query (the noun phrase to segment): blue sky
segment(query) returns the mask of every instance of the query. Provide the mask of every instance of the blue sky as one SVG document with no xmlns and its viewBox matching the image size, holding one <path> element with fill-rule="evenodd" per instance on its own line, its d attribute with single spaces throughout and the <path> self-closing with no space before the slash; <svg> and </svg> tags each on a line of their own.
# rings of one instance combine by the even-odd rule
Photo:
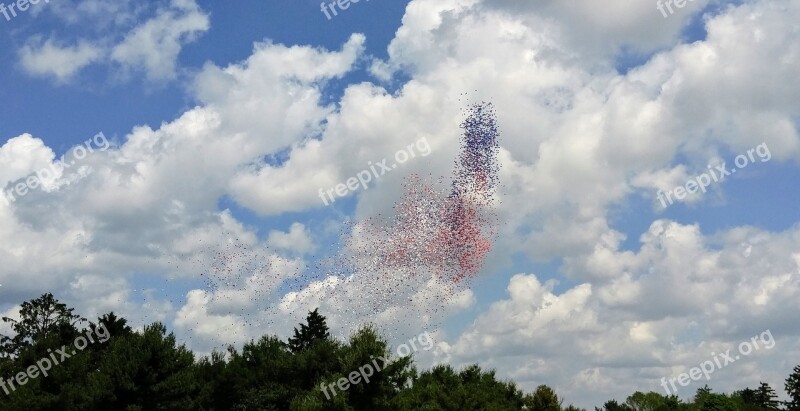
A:
<svg viewBox="0 0 800 411">
<path fill-rule="evenodd" d="M 65 150 L 100 131 L 123 136 L 135 125 L 149 124 L 154 126 L 172 119 L 195 103 L 180 82 L 153 85 L 145 83 L 139 74 L 125 83 L 115 83 L 106 70 L 98 70 L 86 76 L 99 76 L 83 84 L 55 86 L 49 82 L 33 79 L 20 72 L 15 55 L 15 50 L 32 35 L 56 31 L 61 36 L 77 38 L 95 31 L 78 25 L 67 25 L 47 13 L 35 16 L 21 13 L 10 21 L 0 20 L 0 55 L 4 68 L 0 76 L 3 86 L 0 90 L 4 101 L 15 101 L 2 112 L 0 127 L 3 135 L 17 135 L 28 132 L 40 135 L 51 146 Z M 179 57 L 180 66 L 189 72 L 199 70 L 207 61 L 222 66 L 244 60 L 252 51 L 254 42 L 268 40 L 289 45 L 297 44 L 336 49 L 355 31 L 368 35 L 367 53 L 385 59 L 387 45 L 400 25 L 406 2 L 386 2 L 357 4 L 329 22 L 320 11 L 317 2 L 269 1 L 244 0 L 230 3 L 198 2 L 213 18 L 212 28 L 195 42 L 184 47 Z M 355 72 L 342 81 L 346 84 L 354 78 L 364 79 Z M 41 121 L 44 112 L 49 121 Z"/>
<path fill-rule="evenodd" d="M 700 341 L 717 350 L 771 327 L 778 348 L 716 373 L 709 385 L 726 391 L 765 380 L 777 387 L 799 352 L 800 316 L 791 306 L 800 294 L 800 213 L 794 184 L 800 177 L 800 111 L 796 81 L 799 7 L 788 0 L 696 1 L 665 19 L 651 4 L 609 0 L 604 5 L 477 0 L 363 1 L 327 20 L 317 1 L 243 1 L 161 0 L 138 6 L 131 1 L 81 0 L 71 3 L 41 3 L 7 22 L 0 16 L 0 182 L 7 191 L 100 131 L 113 141 L 113 147 L 81 160 L 87 176 L 62 176 L 0 209 L 1 312 L 13 316 L 20 302 L 50 290 L 88 316 L 117 311 L 137 325 L 162 320 L 198 354 L 266 333 L 286 334 L 307 310 L 320 306 L 340 336 L 369 321 L 384 321 L 389 338 L 399 340 L 428 328 L 436 335 L 437 348 L 419 358 L 420 364 L 477 362 L 530 389 L 547 383 L 572 402 L 585 407 L 638 390 L 659 390 L 659 378 L 679 374 L 708 356 Z M 493 249 L 477 279 L 452 287 L 425 280 L 429 272 L 406 281 L 358 269 L 349 283 L 313 270 L 336 256 L 357 257 L 359 250 L 344 243 L 343 233 L 376 245 L 390 239 L 362 237 L 348 222 L 393 214 L 409 175 L 448 176 L 458 151 L 459 125 L 469 102 L 492 101 L 500 122 L 501 187 L 492 210 L 498 221 Z M 424 136 L 433 150 L 330 206 L 322 205 L 316 190 L 334 186 Z M 770 147 L 770 161 L 752 163 L 699 195 L 662 209 L 655 194 L 683 185 L 719 158 L 731 169 L 734 157 L 762 143 Z M 213 270 L 226 255 L 228 278 Z"/>
</svg>

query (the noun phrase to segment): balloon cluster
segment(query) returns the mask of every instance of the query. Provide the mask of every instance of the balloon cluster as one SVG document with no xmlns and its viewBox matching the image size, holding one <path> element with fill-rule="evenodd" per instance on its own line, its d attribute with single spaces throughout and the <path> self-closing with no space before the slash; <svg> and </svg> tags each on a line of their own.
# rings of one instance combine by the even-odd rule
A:
<svg viewBox="0 0 800 411">
<path fill-rule="evenodd" d="M 444 184 L 433 184 L 416 175 L 409 176 L 404 183 L 404 194 L 394 207 L 394 214 L 387 221 L 377 218 L 356 223 L 345 237 L 345 248 L 354 252 L 341 257 L 342 272 L 368 278 L 375 277 L 371 289 L 391 292 L 399 289 L 413 278 L 423 273 L 432 274 L 421 280 L 432 280 L 450 295 L 460 292 L 467 286 L 461 282 L 474 278 L 482 268 L 487 254 L 491 251 L 496 222 L 492 212 L 495 191 L 499 182 L 498 141 L 498 130 L 495 111 L 489 102 L 469 107 L 467 118 L 462 124 L 461 148 L 449 190 L 439 189 Z M 447 299 L 437 295 L 438 304 L 425 304 L 422 306 L 441 306 L 447 303 Z"/>
<path fill-rule="evenodd" d="M 451 179 L 426 180 L 417 175 L 410 175 L 403 184 L 404 194 L 395 205 L 392 216 L 378 216 L 346 224 L 341 247 L 331 258 L 318 259 L 302 273 L 273 280 L 294 289 L 288 282 L 295 281 L 296 290 L 284 296 L 281 310 L 304 316 L 310 305 L 324 303 L 326 315 L 333 316 L 342 325 L 358 326 L 362 318 L 372 318 L 400 305 L 403 309 L 418 310 L 417 315 L 429 323 L 451 304 L 451 298 L 469 289 L 469 281 L 479 274 L 492 247 L 496 224 L 493 210 L 499 178 L 499 136 L 496 114 L 491 103 L 479 103 L 469 107 L 461 127 L 460 149 Z M 255 291 L 268 275 L 279 275 L 278 270 L 272 270 L 269 263 L 258 264 L 246 261 L 250 250 L 227 250 L 214 256 L 205 279 L 208 287 L 219 297 L 225 296 L 236 284 L 247 283 L 249 298 L 274 300 L 276 289 L 265 284 L 263 293 Z M 274 312 L 278 304 L 268 303 L 270 307 L 260 313 Z M 257 273 L 256 278 L 243 278 L 241 273 Z"/>
</svg>

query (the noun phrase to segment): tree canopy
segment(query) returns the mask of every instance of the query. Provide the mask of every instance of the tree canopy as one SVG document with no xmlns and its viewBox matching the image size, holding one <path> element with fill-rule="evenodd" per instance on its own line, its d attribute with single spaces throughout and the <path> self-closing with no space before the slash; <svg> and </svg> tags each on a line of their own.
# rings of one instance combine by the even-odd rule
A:
<svg viewBox="0 0 800 411">
<path fill-rule="evenodd" d="M 526 393 L 513 382 L 498 379 L 493 370 L 483 370 L 476 364 L 458 370 L 443 363 L 428 370 L 417 370 L 411 356 L 397 358 L 392 356 L 388 342 L 371 326 L 360 328 L 346 342 L 332 338 L 324 316 L 314 309 L 286 342 L 275 336 L 263 336 L 238 348 L 230 346 L 225 352 L 214 351 L 208 356 L 198 358 L 169 332 L 164 324 L 154 323 L 133 331 L 125 319 L 109 312 L 91 323 L 80 317 L 49 293 L 23 304 L 19 320 L 3 318 L 16 334 L 2 337 L 2 355 L 0 359 L 0 410 L 143 410 L 499 410 L 584 411 L 564 402 L 549 385 L 539 385 L 532 393 Z M 791 401 L 779 403 L 774 389 L 765 383 L 729 394 L 715 393 L 707 387 L 700 388 L 690 403 L 654 392 L 635 392 L 623 401 L 609 400 L 595 411 L 800 411 L 800 364 L 786 380 L 785 388 Z M 336 386 L 369 363 L 381 365 L 374 373 L 344 390 Z M 7 382 L 22 372 L 31 373 L 45 359 L 56 361 L 46 372 L 13 385 Z M 89 340 L 82 349 L 77 345 L 80 339 Z M 58 362 L 57 352 L 66 354 Z"/>
</svg>

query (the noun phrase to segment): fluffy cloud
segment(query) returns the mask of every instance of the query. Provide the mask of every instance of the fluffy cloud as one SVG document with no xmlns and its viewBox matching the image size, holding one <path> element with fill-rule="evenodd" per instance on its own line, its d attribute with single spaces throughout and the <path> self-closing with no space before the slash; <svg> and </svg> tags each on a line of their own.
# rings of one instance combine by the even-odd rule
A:
<svg viewBox="0 0 800 411">
<path fill-rule="evenodd" d="M 112 48 L 110 56 L 112 60 L 126 67 L 137 69 L 142 69 L 149 80 L 168 80 L 174 78 L 176 70 L 177 57 L 183 45 L 192 41 L 200 34 L 210 29 L 209 17 L 191 0 L 173 0 L 171 9 L 160 12 L 157 16 L 136 27 L 126 35 L 123 41 Z"/>
<path fill-rule="evenodd" d="M 272 254 L 258 250 L 260 245 L 254 233 L 217 206 L 218 199 L 228 194 L 229 182 L 241 169 L 286 144 L 302 140 L 330 108 L 319 107 L 317 98 L 307 98 L 319 94 L 317 82 L 348 68 L 357 53 L 347 51 L 344 59 L 341 54 L 309 49 L 318 55 L 317 63 L 330 68 L 322 71 L 303 88 L 297 87 L 291 74 L 274 78 L 275 101 L 263 100 L 264 108 L 283 120 L 269 132 L 276 138 L 265 138 L 265 129 L 255 130 L 261 124 L 236 124 L 235 108 L 209 101 L 206 106 L 194 109 L 156 130 L 146 126 L 136 128 L 117 146 L 90 154 L 75 165 L 92 171 L 82 179 L 70 180 L 66 174 L 57 177 L 53 187 L 33 191 L 11 203 L 0 202 L 0 236 L 7 245 L 0 250 L 5 263 L 0 272 L 0 281 L 9 300 L 29 298 L 39 290 L 66 290 L 67 298 L 103 296 L 103 303 L 80 305 L 90 312 L 108 309 L 136 314 L 143 303 L 130 304 L 132 299 L 140 299 L 141 291 L 133 292 L 123 279 L 142 273 L 175 278 L 193 278 L 211 266 L 210 256 L 232 251 L 231 241 L 254 246 L 243 259 L 270 260 Z M 39 169 L 51 166 L 56 160 L 54 152 L 39 139 L 27 134 L 9 140 L 0 149 L 0 158 L 5 158 L 0 173 L 4 187 L 11 187 Z M 265 44 L 257 48 L 253 58 L 270 53 L 277 59 L 300 50 Z M 96 279 L 110 275 L 108 282 L 120 292 L 91 294 L 91 289 L 108 289 Z M 21 273 L 39 278 L 37 282 L 19 281 Z M 280 277 L 261 287 L 273 288 L 286 278 Z M 288 234 L 297 239 L 297 230 Z"/>
<path fill-rule="evenodd" d="M 148 81 L 159 82 L 175 79 L 178 74 L 177 59 L 183 46 L 196 40 L 198 36 L 210 28 L 210 17 L 192 0 L 179 0 L 159 1 L 150 6 L 142 7 L 127 1 L 83 0 L 75 4 L 55 4 L 36 9 L 36 13 L 50 12 L 65 24 L 66 29 L 58 42 L 53 37 L 43 41 L 39 35 L 33 36 L 18 52 L 22 69 L 30 75 L 53 78 L 60 83 L 68 83 L 84 68 L 93 63 L 120 69 L 124 72 L 142 72 Z M 93 28 L 83 31 L 77 37 L 68 33 L 77 25 L 82 23 Z M 76 37 L 74 40 L 62 40 L 70 37 Z M 145 19 L 152 8 L 151 17 Z"/>
<path fill-rule="evenodd" d="M 101 58 L 103 54 L 102 49 L 87 42 L 82 41 L 73 46 L 58 46 L 51 38 L 43 42 L 30 42 L 21 48 L 19 52 L 21 66 L 24 70 L 33 75 L 42 76 L 52 75 L 59 82 L 64 83 L 70 80 L 78 71 Z"/>
<path fill-rule="evenodd" d="M 717 239 L 701 236 L 699 228 L 658 220 L 644 236 L 640 253 L 619 249 L 626 236 L 610 227 L 609 210 L 639 192 L 650 198 L 659 189 L 669 188 L 704 170 L 710 159 L 729 151 L 740 152 L 764 142 L 784 161 L 798 158 L 797 102 L 784 97 L 799 90 L 789 78 L 797 63 L 797 32 L 791 22 L 800 12 L 797 5 L 782 1 L 766 1 L 725 8 L 720 14 L 706 16 L 707 39 L 691 44 L 674 44 L 681 25 L 636 37 L 632 34 L 655 23 L 630 19 L 599 41 L 609 47 L 587 55 L 605 22 L 590 6 L 516 6 L 501 3 L 445 2 L 413 1 L 390 49 L 390 58 L 375 69 L 408 69 L 417 83 L 446 92 L 465 82 L 463 89 L 479 89 L 477 99 L 491 99 L 498 108 L 503 134 L 503 172 L 501 249 L 523 251 L 535 259 L 563 258 L 562 273 L 585 283 L 562 294 L 542 294 L 543 286 L 535 278 L 515 277 L 509 286 L 512 299 L 497 303 L 452 345 L 445 358 L 462 362 L 483 361 L 532 388 L 539 383 L 553 383 L 586 406 L 635 389 L 659 390 L 657 381 L 708 354 L 684 337 L 707 327 L 705 340 L 732 343 L 771 326 L 790 337 L 798 332 L 784 320 L 770 320 L 790 304 L 775 295 L 798 293 L 794 256 L 798 245 L 781 245 L 783 237 L 795 234 L 759 232 L 755 238 L 772 239 L 778 252 L 769 252 L 785 266 L 756 279 L 750 272 L 765 273 L 763 264 L 743 265 L 737 259 L 738 244 L 726 244 L 728 262 L 721 264 Z M 653 50 L 667 41 L 675 45 L 624 75 L 613 70 L 614 52 L 626 44 Z M 741 364 L 716 383 L 727 390 L 748 384 L 745 377 L 759 371 L 765 380 L 779 381 L 769 361 Z M 552 35 L 575 27 L 567 16 L 591 16 L 592 24 L 573 35 Z M 786 356 L 798 349 L 786 339 L 780 354 Z M 626 4 L 630 16 L 645 10 Z"/>
<path fill-rule="evenodd" d="M 370 320 L 386 324 L 392 333 L 414 335 L 477 302 L 470 289 L 451 290 L 424 271 L 395 287 L 377 276 L 303 275 L 319 261 L 311 261 L 315 240 L 330 234 L 330 226 L 295 223 L 288 232 L 268 231 L 265 238 L 217 204 L 223 198 L 263 216 L 323 210 L 317 189 L 331 187 L 424 136 L 431 143 L 431 155 L 372 183 L 357 195 L 356 218 L 390 213 L 407 174 L 448 176 L 457 150 L 463 106 L 470 101 L 491 100 L 497 109 L 502 135 L 498 242 L 485 272 L 504 272 L 515 253 L 537 261 L 559 260 L 560 273 L 577 285 L 560 289 L 560 282 L 530 273 L 515 275 L 507 285 L 508 297 L 493 303 L 459 334 L 437 333 L 436 359 L 458 363 L 479 362 L 531 388 L 545 382 L 584 407 L 639 390 L 660 390 L 658 382 L 708 358 L 708 354 L 770 328 L 777 339 L 777 350 L 759 353 L 713 375 L 715 388 L 740 388 L 760 378 L 776 385 L 791 365 L 775 358 L 796 358 L 798 275 L 800 230 L 796 227 L 775 233 L 754 227 L 736 227 L 709 234 L 703 228 L 658 218 L 644 233 L 623 233 L 610 222 L 612 210 L 638 195 L 647 198 L 705 169 L 709 159 L 767 142 L 777 163 L 796 162 L 800 153 L 797 127 L 800 87 L 794 79 L 800 58 L 799 3 L 782 0 L 748 1 L 705 16 L 706 39 L 684 45 L 679 38 L 688 20 L 708 4 L 699 0 L 665 20 L 653 5 L 612 1 L 595 4 L 462 0 L 413 0 L 384 61 L 375 62 L 371 70 L 383 81 L 402 71 L 411 77 L 396 94 L 370 82 L 348 85 L 337 105 L 321 103 L 324 88 L 356 69 L 364 56 L 364 36 L 355 34 L 337 51 L 260 42 L 246 61 L 224 67 L 207 64 L 191 86 L 199 105 L 158 128 L 137 127 L 117 147 L 84 160 L 93 172 L 86 178 L 0 206 L 1 282 L 10 299 L 45 289 L 62 289 L 91 312 L 114 309 L 143 323 L 147 315 L 173 322 L 180 335 L 201 351 L 277 329 L 288 331 L 309 310 L 320 306 L 339 336 Z M 202 12 L 184 0 L 129 34 L 117 55 L 118 62 L 144 69 L 154 79 L 170 78 L 181 44 L 204 30 Z M 0 182 L 13 183 L 54 160 L 53 151 L 31 135 L 22 135 L 0 147 Z M 140 272 L 187 281 L 179 291 L 186 301 L 173 306 L 168 299 L 151 297 L 146 308 L 131 283 Z M 618 53 L 629 48 L 654 55 L 625 74 L 615 70 Z M 165 45 L 164 56 L 141 51 L 144 45 Z M 628 236 L 640 236 L 638 251 L 623 247 Z M 367 261 L 356 249 L 345 249 L 345 255 Z M 211 284 L 190 283 L 201 272 Z M 22 281 L 21 272 L 39 281 Z M 384 273 L 393 280 L 405 273 Z"/>
<path fill-rule="evenodd" d="M 299 223 L 294 223 L 290 228 L 289 232 L 284 233 L 276 230 L 271 231 L 266 242 L 271 246 L 280 249 L 292 251 L 300 253 L 307 253 L 314 250 L 316 247 L 311 237 L 309 232 L 303 224 Z"/>
<path fill-rule="evenodd" d="M 711 236 L 703 236 L 697 228 L 659 219 L 641 239 L 642 246 L 639 253 L 611 250 L 607 268 L 597 261 L 594 268 L 616 272 L 616 278 L 598 285 L 582 284 L 558 294 L 554 293 L 554 280 L 542 284 L 535 275 L 516 275 L 508 285 L 509 298 L 493 304 L 448 350 L 446 359 L 460 363 L 479 361 L 495 367 L 531 389 L 542 382 L 555 385 L 571 399 L 578 399 L 582 404 L 599 403 L 611 397 L 623 398 L 634 390 L 660 391 L 661 377 L 673 377 L 712 357 L 710 352 L 722 352 L 767 330 L 775 336 L 777 349 L 771 352 L 764 349 L 715 373 L 711 384 L 717 389 L 732 390 L 751 384 L 753 372 L 759 374 L 762 380 L 777 383 L 793 366 L 777 359 L 793 356 L 800 347 L 795 341 L 800 329 L 786 310 L 800 294 L 800 266 L 798 262 L 800 227 L 779 234 L 751 228 L 737 228 Z M 690 396 L 697 387 L 693 386 L 678 392 L 683 397 Z"/>
</svg>

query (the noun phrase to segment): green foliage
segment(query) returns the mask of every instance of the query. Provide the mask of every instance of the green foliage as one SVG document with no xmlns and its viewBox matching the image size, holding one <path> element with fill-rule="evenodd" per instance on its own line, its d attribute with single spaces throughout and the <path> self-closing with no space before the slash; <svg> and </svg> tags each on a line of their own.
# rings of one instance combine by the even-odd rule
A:
<svg viewBox="0 0 800 411">
<path fill-rule="evenodd" d="M 477 365 L 468 366 L 459 373 L 448 365 L 439 365 L 412 378 L 412 386 L 400 392 L 393 404 L 393 409 L 404 410 L 451 410 L 455 411 L 472 410 L 495 410 L 520 409 L 524 404 L 523 393 L 511 382 L 497 381 L 494 371 L 483 372 Z"/>
<path fill-rule="evenodd" d="M 492 410 L 586 411 L 571 405 L 563 407 L 562 400 L 551 387 L 540 384 L 533 393 L 524 393 L 514 382 L 498 380 L 493 370 L 485 371 L 475 364 L 457 371 L 447 364 L 420 371 L 414 365 L 412 356 L 394 358 L 387 341 L 371 326 L 362 327 L 345 342 L 331 338 L 324 316 L 314 309 L 287 342 L 275 336 L 265 336 L 242 345 L 241 350 L 229 346 L 225 352 L 214 351 L 207 357 L 196 359 L 191 351 L 179 343 L 163 324 L 155 323 L 134 332 L 124 319 L 109 312 L 82 329 L 77 328 L 84 320 L 50 294 L 46 294 L 24 304 L 19 321 L 5 318 L 17 335 L 3 338 L 0 359 L 0 378 L 7 381 L 63 347 L 72 350 L 76 337 L 108 335 L 106 342 L 96 341 L 53 366 L 46 375 L 39 375 L 13 387 L 7 396 L 0 388 L 0 410 L 18 411 L 61 410 L 75 411 L 134 410 L 298 410 L 305 411 L 398 410 Z M 714 393 L 706 386 L 698 389 L 691 403 L 683 403 L 675 396 L 666 396 L 653 392 L 635 392 L 621 404 L 612 399 L 594 411 L 776 411 L 780 409 L 775 391 L 763 381 L 756 389 L 745 388 L 730 395 Z M 786 381 L 785 387 L 790 399 L 786 404 L 786 411 L 800 411 L 800 368 L 799 364 Z M 344 391 L 336 385 L 355 377 Z M 366 367 L 374 368 L 367 378 Z"/>
<path fill-rule="evenodd" d="M 786 402 L 786 411 L 800 411 L 800 365 L 794 367 L 792 374 L 785 380 L 785 390 L 789 396 L 789 401 Z"/>
<path fill-rule="evenodd" d="M 690 409 L 687 405 L 682 403 L 675 395 L 665 396 L 656 392 L 652 392 L 644 393 L 637 391 L 626 399 L 626 403 L 621 406 L 614 403 L 609 406 L 621 411 L 683 411 Z M 608 402 L 606 408 L 608 410 L 609 404 Z"/>
<path fill-rule="evenodd" d="M 0 351 L 7 356 L 16 356 L 25 348 L 31 346 L 35 341 L 39 341 L 53 334 L 59 334 L 68 333 L 74 329 L 75 323 L 85 319 L 73 314 L 74 309 L 70 308 L 56 300 L 52 294 L 47 293 L 38 298 L 21 304 L 20 321 L 7 317 L 2 317 L 3 322 L 10 323 L 15 336 L 11 337 L 5 336 L 0 337 Z"/>
<path fill-rule="evenodd" d="M 655 411 L 664 405 L 666 401 L 665 397 L 655 392 L 644 393 L 637 391 L 626 399 L 626 405 L 633 411 Z"/>
<path fill-rule="evenodd" d="M 325 317 L 319 314 L 317 308 L 309 313 L 306 320 L 306 324 L 300 324 L 300 330 L 294 328 L 294 336 L 288 340 L 290 350 L 294 353 L 300 352 L 309 348 L 317 341 L 329 340 L 330 336 Z"/>
<path fill-rule="evenodd" d="M 733 396 L 739 398 L 743 405 L 748 406 L 758 407 L 757 394 L 755 390 L 748 388 L 738 391 L 734 392 Z"/>
<path fill-rule="evenodd" d="M 761 382 L 759 388 L 757 389 L 755 398 L 756 400 L 756 404 L 765 410 L 775 411 L 778 410 L 779 404 L 776 393 L 767 383 Z"/>
<path fill-rule="evenodd" d="M 539 385 L 532 396 L 527 400 L 526 398 L 526 404 L 528 408 L 534 411 L 560 411 L 561 407 L 561 402 L 553 389 L 545 385 Z"/>
<path fill-rule="evenodd" d="M 382 339 L 373 327 L 368 326 L 359 330 L 351 337 L 348 345 L 342 349 L 342 373 L 339 377 L 347 378 L 349 373 L 358 371 L 362 366 L 378 364 L 380 370 L 369 376 L 369 383 L 362 383 L 351 386 L 347 392 L 350 405 L 357 409 L 388 409 L 390 400 L 412 380 L 411 357 L 393 358 L 386 341 Z"/>
<path fill-rule="evenodd" d="M 738 402 L 731 396 L 727 396 L 724 394 L 713 393 L 707 385 L 697 390 L 695 397 L 694 403 L 694 408 L 700 411 L 739 411 Z"/>
<path fill-rule="evenodd" d="M 159 322 L 145 327 L 142 333 L 135 333 L 119 338 L 113 338 L 109 341 L 110 345 L 100 359 L 97 371 L 90 382 L 100 390 L 104 403 L 113 409 L 190 409 L 199 390 L 199 385 L 194 372 L 194 356 L 186 347 L 177 345 L 174 335 L 168 334 L 165 326 Z"/>
<path fill-rule="evenodd" d="M 757 389 L 746 388 L 742 390 L 734 392 L 731 397 L 739 403 L 737 409 L 745 411 L 778 411 L 780 403 L 777 399 L 775 392 L 768 384 L 762 382 Z"/>
<path fill-rule="evenodd" d="M 595 411 L 631 411 L 630 407 L 625 404 L 620 404 L 615 400 L 609 400 L 604 404 L 602 408 L 595 407 Z"/>
</svg>

